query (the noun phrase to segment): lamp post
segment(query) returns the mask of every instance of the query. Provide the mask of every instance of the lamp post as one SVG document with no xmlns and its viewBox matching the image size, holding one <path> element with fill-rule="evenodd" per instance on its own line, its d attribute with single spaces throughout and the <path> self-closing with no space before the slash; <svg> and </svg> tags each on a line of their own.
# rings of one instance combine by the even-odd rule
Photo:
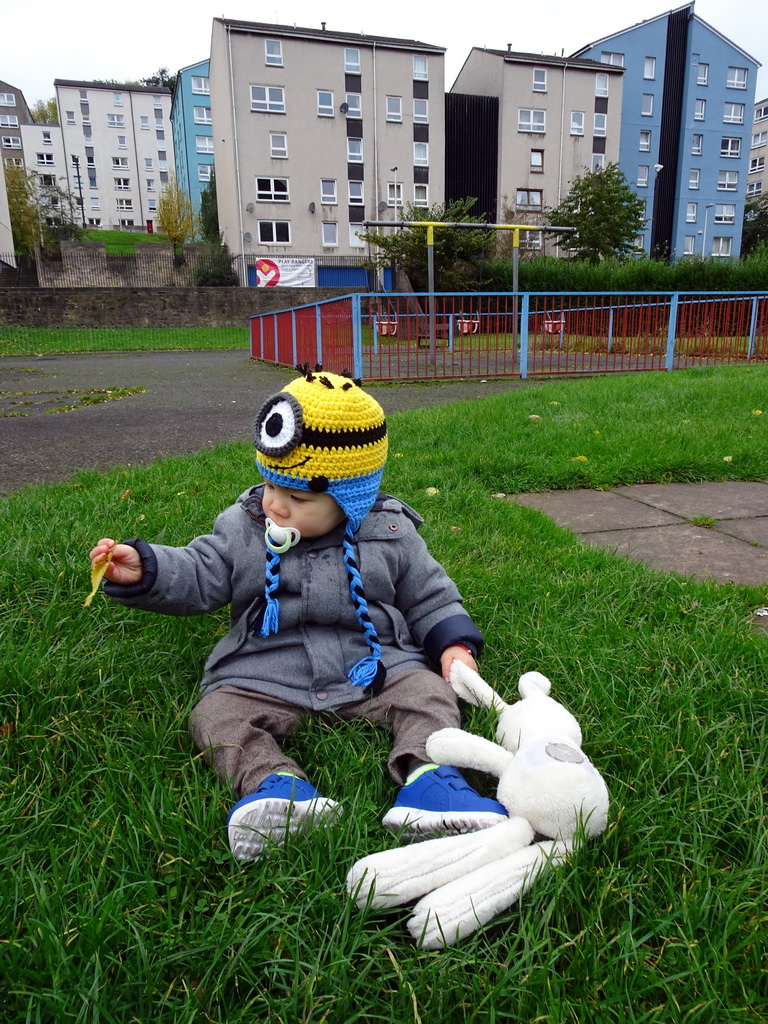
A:
<svg viewBox="0 0 768 1024">
<path fill-rule="evenodd" d="M 397 175 L 398 167 L 394 166 L 389 169 L 394 174 L 393 205 L 395 213 L 395 219 L 397 219 L 398 196 L 397 191 L 398 184 L 397 181 Z"/>
<path fill-rule="evenodd" d="M 713 202 L 705 205 L 705 213 L 703 229 L 702 246 L 702 258 L 706 258 L 706 242 L 707 232 L 708 216 L 709 210 L 714 206 Z"/>
<path fill-rule="evenodd" d="M 73 155 L 73 162 L 75 165 L 79 195 L 82 227 L 85 228 L 85 213 L 82 186 L 82 178 L 80 172 L 80 159 L 78 155 Z"/>
</svg>

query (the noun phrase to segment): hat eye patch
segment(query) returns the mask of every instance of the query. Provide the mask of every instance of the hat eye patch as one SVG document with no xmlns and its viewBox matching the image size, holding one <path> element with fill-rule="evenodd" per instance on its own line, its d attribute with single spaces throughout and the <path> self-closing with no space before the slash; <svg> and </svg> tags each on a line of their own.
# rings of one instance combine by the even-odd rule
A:
<svg viewBox="0 0 768 1024">
<path fill-rule="evenodd" d="M 264 455 L 275 457 L 288 453 L 300 444 L 303 432 L 303 418 L 301 406 L 294 396 L 282 392 L 267 401 L 261 411 L 254 428 L 254 439 L 257 450 Z"/>
</svg>

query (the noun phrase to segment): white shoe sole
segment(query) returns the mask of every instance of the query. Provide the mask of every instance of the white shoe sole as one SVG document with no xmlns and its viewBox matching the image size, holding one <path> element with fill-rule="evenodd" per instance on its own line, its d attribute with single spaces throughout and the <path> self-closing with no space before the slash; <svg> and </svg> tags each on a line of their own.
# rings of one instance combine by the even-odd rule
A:
<svg viewBox="0 0 768 1024">
<path fill-rule="evenodd" d="M 281 798 L 266 797 L 245 805 L 234 812 L 228 824 L 228 839 L 231 850 L 237 860 L 252 861 L 258 858 L 268 843 L 282 848 L 288 834 L 295 834 L 309 826 L 316 826 L 340 817 L 343 809 L 341 805 L 330 799 L 321 797 L 311 800 L 294 802 Z"/>
<path fill-rule="evenodd" d="M 479 831 L 509 820 L 508 816 L 492 812 L 476 812 L 469 814 L 463 814 L 459 812 L 432 812 L 404 807 L 392 807 L 381 821 L 383 826 L 392 831 L 403 831 L 403 836 L 426 839 L 439 836 L 463 834 Z"/>
</svg>

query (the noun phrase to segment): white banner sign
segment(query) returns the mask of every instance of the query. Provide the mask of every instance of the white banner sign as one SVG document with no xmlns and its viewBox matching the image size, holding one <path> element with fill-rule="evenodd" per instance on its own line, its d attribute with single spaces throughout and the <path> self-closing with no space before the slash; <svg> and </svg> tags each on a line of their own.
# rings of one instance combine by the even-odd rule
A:
<svg viewBox="0 0 768 1024">
<path fill-rule="evenodd" d="M 297 258 L 285 257 L 265 258 L 259 257 L 256 261 L 256 287 L 274 287 L 278 286 L 308 288 L 315 286 L 315 260 L 311 258 Z"/>
</svg>

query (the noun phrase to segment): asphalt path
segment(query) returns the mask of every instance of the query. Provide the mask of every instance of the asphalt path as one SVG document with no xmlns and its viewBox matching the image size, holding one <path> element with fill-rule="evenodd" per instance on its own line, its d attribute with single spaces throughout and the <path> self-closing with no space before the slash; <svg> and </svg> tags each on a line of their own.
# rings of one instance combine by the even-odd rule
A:
<svg viewBox="0 0 768 1024">
<path fill-rule="evenodd" d="M 192 453 L 224 442 L 250 440 L 254 415 L 264 400 L 294 377 L 296 372 L 253 361 L 245 351 L 206 351 L 0 357 L 0 495 L 7 495 L 31 485 L 61 482 L 81 470 L 105 470 L 117 466 L 147 464 L 166 456 Z M 543 386 L 538 382 L 487 379 L 371 385 L 370 389 L 387 413 L 488 396 L 524 386 Z M 92 389 L 145 388 L 142 392 L 96 404 L 77 406 L 81 396 Z"/>
</svg>

